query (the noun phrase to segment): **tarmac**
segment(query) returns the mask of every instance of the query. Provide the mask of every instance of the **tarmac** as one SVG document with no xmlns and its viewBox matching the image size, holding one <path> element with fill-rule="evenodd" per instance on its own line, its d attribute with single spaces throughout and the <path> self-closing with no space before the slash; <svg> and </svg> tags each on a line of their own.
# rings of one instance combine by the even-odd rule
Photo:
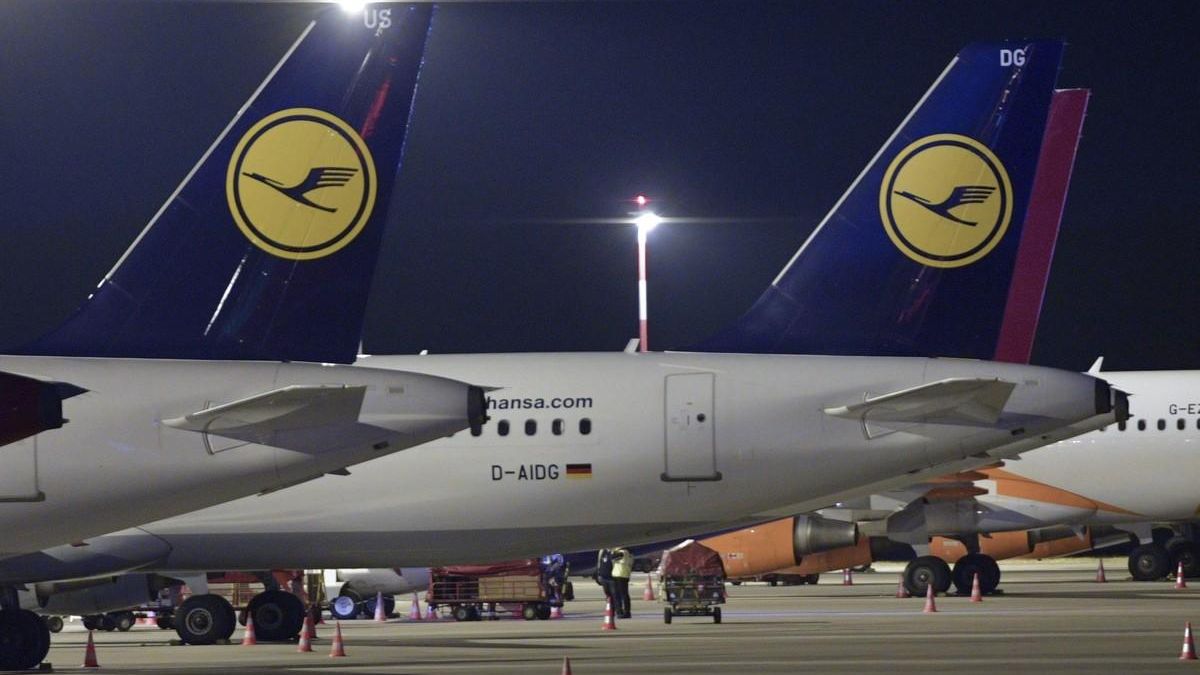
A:
<svg viewBox="0 0 1200 675">
<path fill-rule="evenodd" d="M 107 673 L 467 673 L 560 674 L 567 656 L 573 675 L 604 673 L 852 673 L 1175 672 L 1189 670 L 1200 673 L 1200 662 L 1179 662 L 1186 620 L 1200 625 L 1200 581 L 1181 591 L 1168 582 L 1130 582 L 1123 559 L 1106 559 L 1109 583 L 1095 583 L 1095 559 L 1003 565 L 1002 593 L 975 604 L 960 596 L 937 597 L 937 614 L 922 614 L 923 598 L 896 599 L 899 565 L 876 565 L 874 573 L 855 573 L 853 586 L 843 586 L 840 573 L 824 575 L 819 586 L 770 587 L 762 583 L 731 586 L 721 625 L 706 617 L 677 617 L 666 626 L 661 603 L 641 601 L 646 575 L 637 573 L 631 585 L 634 618 L 617 621 L 617 631 L 602 631 L 603 600 L 598 588 L 588 580 L 575 580 L 577 599 L 566 606 L 564 619 L 531 621 L 510 618 L 476 622 L 391 620 L 384 624 L 366 620 L 341 622 L 347 658 L 329 658 L 333 623 L 320 625 L 313 653 L 297 653 L 295 644 L 240 645 L 241 627 L 230 645 L 172 646 L 174 632 L 141 625 L 129 632 L 95 633 L 98 662 Z M 81 672 L 87 633 L 75 622 L 54 636 L 49 658 L 56 672 Z M 406 617 L 411 598 L 401 597 L 396 606 Z"/>
</svg>

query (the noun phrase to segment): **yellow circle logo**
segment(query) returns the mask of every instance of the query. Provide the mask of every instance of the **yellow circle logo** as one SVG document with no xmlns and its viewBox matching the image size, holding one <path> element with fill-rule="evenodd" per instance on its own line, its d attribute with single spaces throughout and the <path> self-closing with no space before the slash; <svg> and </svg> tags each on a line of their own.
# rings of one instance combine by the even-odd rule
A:
<svg viewBox="0 0 1200 675">
<path fill-rule="evenodd" d="M 1010 223 L 1012 210 L 1012 188 L 1004 166 L 988 147 L 969 137 L 952 134 L 939 134 L 923 138 L 909 145 L 897 155 L 884 174 L 879 199 L 881 219 L 889 238 L 906 256 L 924 265 L 945 268 L 965 266 L 985 257 L 1002 239 Z"/>
<path fill-rule="evenodd" d="M 236 146 L 227 171 L 226 184 L 227 200 L 236 225 L 256 246 L 276 256 L 296 260 L 318 259 L 333 253 L 350 243 L 360 232 L 371 215 L 377 190 L 374 164 L 366 144 L 351 126 L 327 112 L 305 108 L 293 108 L 268 115 L 249 129 Z"/>
</svg>

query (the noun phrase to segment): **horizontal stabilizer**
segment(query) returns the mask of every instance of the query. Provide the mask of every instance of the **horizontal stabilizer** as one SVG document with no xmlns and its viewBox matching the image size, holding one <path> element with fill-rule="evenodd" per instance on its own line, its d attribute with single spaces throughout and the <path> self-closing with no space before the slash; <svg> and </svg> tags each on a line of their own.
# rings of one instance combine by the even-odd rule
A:
<svg viewBox="0 0 1200 675">
<path fill-rule="evenodd" d="M 860 403 L 823 409 L 827 415 L 849 419 L 861 420 L 866 428 L 870 423 L 904 423 L 995 424 L 1015 387 L 1012 383 L 993 378 L 949 378 L 916 387 L 877 396 L 869 396 Z"/>
</svg>

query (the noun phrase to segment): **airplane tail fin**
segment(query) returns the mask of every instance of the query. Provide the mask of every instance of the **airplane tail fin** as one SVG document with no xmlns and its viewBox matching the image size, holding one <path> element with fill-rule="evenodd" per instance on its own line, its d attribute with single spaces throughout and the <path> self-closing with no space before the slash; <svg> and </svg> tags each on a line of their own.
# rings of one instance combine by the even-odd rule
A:
<svg viewBox="0 0 1200 675">
<path fill-rule="evenodd" d="M 699 351 L 723 352 L 946 356 L 993 359 L 1006 324 L 1005 312 L 1014 276 L 1025 272 L 1018 251 L 1028 230 L 1044 130 L 1063 137 L 1053 119 L 1047 124 L 1063 49 L 1061 40 L 968 45 L 951 62 L 757 302 L 735 322 L 694 348 Z M 1039 234 L 1053 248 L 1058 222 L 1056 217 Z M 1035 284 L 1034 328 L 1047 272 Z M 1028 305 L 1031 293 L 1020 296 Z"/>
<path fill-rule="evenodd" d="M 375 3 L 355 15 L 331 6 L 309 25 L 82 306 L 66 322 L 16 353 L 64 356 L 353 362 L 361 336 L 368 288 L 373 275 L 394 181 L 400 164 L 433 8 L 429 4 L 412 7 Z"/>
</svg>

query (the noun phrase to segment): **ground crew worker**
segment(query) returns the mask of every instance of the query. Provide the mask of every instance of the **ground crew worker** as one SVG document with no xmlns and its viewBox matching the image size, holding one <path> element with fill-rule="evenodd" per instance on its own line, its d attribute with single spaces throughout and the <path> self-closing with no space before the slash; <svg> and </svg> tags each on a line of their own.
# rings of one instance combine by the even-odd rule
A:
<svg viewBox="0 0 1200 675">
<path fill-rule="evenodd" d="M 613 593 L 616 610 L 621 618 L 631 618 L 631 606 L 629 592 L 629 585 L 632 572 L 634 557 L 627 549 L 619 548 L 612 552 L 613 565 L 612 570 Z"/>
<path fill-rule="evenodd" d="M 598 583 L 602 586 L 606 599 L 612 603 L 615 611 L 617 604 L 613 594 L 614 586 L 613 573 L 614 561 L 612 552 L 608 549 L 600 549 L 598 554 L 596 571 L 594 577 Z"/>
</svg>

